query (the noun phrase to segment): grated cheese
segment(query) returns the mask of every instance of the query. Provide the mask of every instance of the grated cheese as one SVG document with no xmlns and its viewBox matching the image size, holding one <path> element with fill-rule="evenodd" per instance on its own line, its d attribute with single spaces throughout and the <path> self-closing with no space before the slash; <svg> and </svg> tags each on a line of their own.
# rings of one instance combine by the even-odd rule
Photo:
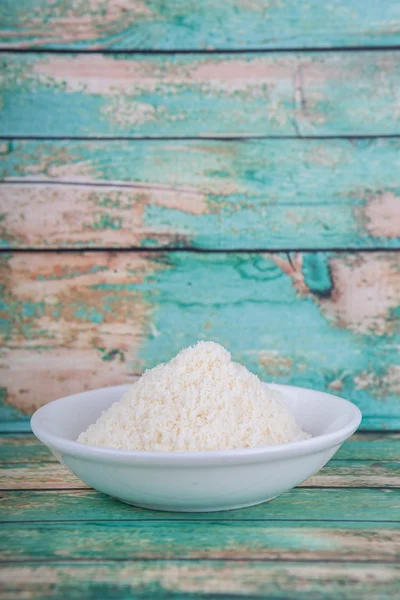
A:
<svg viewBox="0 0 400 600">
<path fill-rule="evenodd" d="M 78 441 L 87 444 L 112 448 L 151 451 L 211 451 L 254 447 L 305 439 L 310 436 L 302 431 L 287 408 L 280 394 L 270 389 L 243 366 L 232 361 L 230 353 L 219 344 L 212 342 L 200 342 L 182 351 L 169 362 L 147 371 L 130 388 L 121 399 L 101 415 L 98 420 L 79 436 Z"/>
</svg>

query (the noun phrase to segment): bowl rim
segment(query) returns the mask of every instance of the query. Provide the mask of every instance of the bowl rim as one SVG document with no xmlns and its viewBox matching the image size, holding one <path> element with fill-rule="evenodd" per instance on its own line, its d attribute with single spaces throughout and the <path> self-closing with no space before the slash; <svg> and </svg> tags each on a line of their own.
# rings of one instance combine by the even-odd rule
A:
<svg viewBox="0 0 400 600">
<path fill-rule="evenodd" d="M 179 451 L 175 452 L 167 451 L 123 450 L 98 446 L 92 446 L 68 439 L 52 433 L 47 430 L 42 421 L 49 407 L 72 398 L 105 390 L 123 392 L 131 386 L 127 385 L 111 386 L 65 396 L 47 404 L 35 411 L 30 422 L 32 430 L 36 437 L 47 446 L 67 455 L 94 462 L 143 465 L 183 466 L 187 467 L 189 463 L 198 466 L 207 466 L 221 464 L 232 464 L 262 462 L 266 460 L 277 460 L 309 454 L 335 447 L 342 443 L 355 432 L 360 424 L 362 416 L 360 409 L 354 404 L 343 398 L 317 390 L 297 386 L 274 384 L 269 384 L 273 389 L 282 390 L 297 390 L 317 393 L 336 401 L 344 402 L 350 410 L 350 420 L 344 425 L 332 432 L 315 436 L 304 440 L 251 448 L 242 448 L 231 450 Z"/>
<path fill-rule="evenodd" d="M 302 456 L 335 447 L 342 443 L 356 431 L 360 424 L 362 417 L 360 409 L 353 403 L 338 396 L 317 390 L 296 386 L 276 384 L 269 384 L 273 389 L 282 390 L 297 390 L 317 393 L 334 400 L 344 402 L 350 410 L 350 420 L 344 425 L 332 432 L 319 435 L 303 440 L 260 447 L 212 451 L 158 451 L 126 450 L 87 445 L 50 433 L 43 424 L 42 420 L 49 406 L 86 394 L 106 390 L 123 392 L 131 386 L 127 385 L 110 386 L 66 396 L 46 404 L 35 411 L 30 421 L 31 428 L 36 437 L 47 446 L 67 455 L 94 462 L 143 465 L 188 466 L 188 463 L 200 466 L 262 462 L 266 460 L 277 460 Z"/>
</svg>

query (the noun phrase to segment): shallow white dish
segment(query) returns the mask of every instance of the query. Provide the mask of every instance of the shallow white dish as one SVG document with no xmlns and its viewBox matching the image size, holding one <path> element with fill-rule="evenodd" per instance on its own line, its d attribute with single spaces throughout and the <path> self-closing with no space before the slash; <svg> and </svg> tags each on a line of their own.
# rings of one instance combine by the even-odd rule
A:
<svg viewBox="0 0 400 600">
<path fill-rule="evenodd" d="M 299 484 L 323 467 L 345 441 L 359 426 L 362 414 L 355 405 L 339 397 L 299 387 L 270 385 L 274 389 L 282 392 L 289 407 L 301 427 L 313 436 L 308 440 L 264 447 L 213 452 L 153 452 L 116 450 L 85 445 L 75 441 L 79 434 L 95 421 L 101 412 L 120 399 L 129 386 L 116 386 L 77 394 L 54 401 L 37 410 L 31 420 L 32 431 L 53 453 L 57 459 L 88 485 L 124 502 L 147 508 L 162 510 L 192 512 L 214 511 L 246 507 L 269 500 Z"/>
</svg>

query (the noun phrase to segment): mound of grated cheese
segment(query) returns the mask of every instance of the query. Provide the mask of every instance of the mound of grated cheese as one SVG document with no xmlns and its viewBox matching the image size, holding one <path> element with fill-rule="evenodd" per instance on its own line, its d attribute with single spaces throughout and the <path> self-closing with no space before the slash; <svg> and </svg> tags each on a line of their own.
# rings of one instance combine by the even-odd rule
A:
<svg viewBox="0 0 400 600">
<path fill-rule="evenodd" d="M 130 388 L 121 399 L 102 414 L 97 421 L 78 437 L 78 441 L 85 444 L 120 449 L 152 451 L 211 451 L 254 447 L 305 439 L 310 436 L 299 428 L 279 393 L 270 389 L 243 366 L 232 361 L 230 353 L 219 344 L 210 342 L 200 342 L 182 351 L 170 361 L 145 372 Z"/>
</svg>

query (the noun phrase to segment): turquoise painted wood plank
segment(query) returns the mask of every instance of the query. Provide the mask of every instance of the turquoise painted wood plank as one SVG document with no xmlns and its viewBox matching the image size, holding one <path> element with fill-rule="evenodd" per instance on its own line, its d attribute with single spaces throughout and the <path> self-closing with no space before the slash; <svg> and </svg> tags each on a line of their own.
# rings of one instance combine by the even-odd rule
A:
<svg viewBox="0 0 400 600">
<path fill-rule="evenodd" d="M 334 522 L 310 524 L 306 522 L 297 523 L 289 522 L 262 523 L 258 522 L 232 522 L 228 520 L 220 523 L 172 522 L 35 523 L 14 523 L 2 525 L 2 545 L 0 549 L 0 561 L 33 560 L 38 562 L 74 560 L 191 559 L 277 560 L 281 561 L 296 560 L 332 560 L 338 562 L 356 561 L 365 562 L 395 562 L 400 556 L 400 523 L 382 523 L 378 526 L 359 522 L 347 524 Z"/>
<path fill-rule="evenodd" d="M 3 248 L 158 247 L 176 246 L 215 249 L 240 248 L 261 249 L 314 248 L 400 247 L 400 140 L 395 139 L 328 140 L 152 141 L 5 141 L 0 147 L 0 243 Z"/>
<path fill-rule="evenodd" d="M 120 136 L 151 137 L 174 136 L 225 136 L 392 135 L 400 133 L 400 114 L 397 109 L 400 77 L 400 50 L 372 52 L 257 53 L 200 55 L 173 55 L 10 53 L 2 54 L 0 64 L 3 75 L 0 91 L 3 115 L 0 127 L 0 136 L 70 136 L 75 137 Z"/>
<path fill-rule="evenodd" d="M 375 523 L 400 521 L 400 503 L 398 491 L 393 489 L 378 489 L 343 488 L 339 489 L 297 488 L 280 496 L 273 501 L 250 508 L 213 513 L 180 514 L 147 510 L 127 505 L 93 490 L 33 491 L 16 491 L 2 492 L 1 497 L 2 513 L 0 517 L 3 522 L 39 521 L 44 522 L 63 521 L 67 522 L 88 521 L 100 522 L 129 521 L 177 521 L 181 522 L 252 521 L 307 522 L 338 521 L 341 525 L 350 521 Z"/>
<path fill-rule="evenodd" d="M 260 253 L 118 252 L 38 253 L 2 254 L 0 276 L 5 285 L 1 309 L 3 343 L 1 373 L 3 388 L 7 389 L 6 404 L 28 415 L 39 405 L 67 394 L 108 385 L 133 382 L 140 372 L 172 357 L 181 349 L 201 339 L 212 339 L 228 347 L 233 356 L 265 380 L 299 385 L 336 393 L 355 402 L 364 413 L 363 427 L 368 429 L 371 422 L 388 429 L 399 429 L 399 371 L 398 367 L 400 275 L 399 255 L 395 252 L 348 253 L 344 252 L 277 254 Z M 11 421 L 6 409 L 1 417 Z"/>
<path fill-rule="evenodd" d="M 24 462 L 40 463 L 44 461 L 53 462 L 57 460 L 47 447 L 43 444 L 32 434 L 21 433 L 19 434 L 4 434 L 0 435 L 0 463 L 17 463 Z"/>
<path fill-rule="evenodd" d="M 0 571 L 0 578 L 5 598 L 20 598 L 23 590 L 24 596 L 41 598 L 41 600 L 69 599 L 73 600 L 107 598 L 115 600 L 133 598 L 145 599 L 152 598 L 198 600 L 205 598 L 226 598 L 239 597 L 310 600 L 308 598 L 336 600 L 341 597 L 347 600 L 397 599 L 400 580 L 398 568 L 394 565 L 374 563 L 362 564 L 353 563 L 343 564 L 318 562 L 314 563 L 304 563 L 223 561 L 153 561 L 78 563 L 65 561 L 64 564 L 8 563 Z"/>
<path fill-rule="evenodd" d="M 375 461 L 338 461 L 333 459 L 320 471 L 299 485 L 303 487 L 345 487 L 352 488 L 373 487 L 400 488 L 400 461 L 379 462 Z M 24 461 L 20 463 L 13 462 L 9 464 L 2 463 L 0 473 L 0 490 L 33 490 L 38 489 L 49 490 L 80 489 L 88 487 L 64 466 L 59 463 L 50 462 L 34 463 Z"/>
<path fill-rule="evenodd" d="M 361 432 L 353 435 L 341 448 L 335 456 L 336 461 L 344 460 L 379 461 L 388 461 L 395 460 L 400 461 L 400 433 L 381 432 L 373 433 Z M 12 434 L 0 435 L 0 464 L 7 463 L 31 463 L 56 462 L 56 459 L 46 446 L 39 441 L 33 434 Z"/>
<path fill-rule="evenodd" d="M 216 48 L 233 49 L 331 47 L 369 45 L 399 45 L 400 8 L 396 0 L 373 1 L 353 0 L 334 0 L 326 4 L 316 0 L 300 3 L 295 0 L 285 0 L 280 2 L 228 0 L 221 4 L 212 0 L 178 0 L 162 2 L 151 0 L 122 3 L 118 0 L 87 2 L 36 0 L 13 1 L 3 0 L 0 9 L 0 43 L 3 48 L 109 49 L 172 50 L 208 50 Z"/>
<path fill-rule="evenodd" d="M 400 460 L 400 434 L 392 433 L 357 433 L 348 440 L 343 445 L 335 456 L 336 459 L 340 459 L 363 460 L 367 459 L 376 460 Z"/>
</svg>

